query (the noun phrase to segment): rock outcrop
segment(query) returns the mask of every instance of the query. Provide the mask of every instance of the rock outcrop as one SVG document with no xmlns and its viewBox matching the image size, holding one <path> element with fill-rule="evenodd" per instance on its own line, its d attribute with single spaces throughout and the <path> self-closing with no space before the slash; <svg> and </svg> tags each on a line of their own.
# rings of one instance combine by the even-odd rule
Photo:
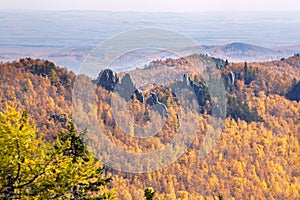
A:
<svg viewBox="0 0 300 200">
<path fill-rule="evenodd" d="M 160 102 L 159 102 L 157 94 L 154 92 L 150 92 L 150 96 L 146 101 L 146 103 L 150 105 L 150 107 L 151 105 L 153 110 L 159 112 L 160 115 L 166 117 L 168 116 L 167 108 L 166 105 Z"/>
<path fill-rule="evenodd" d="M 117 75 L 113 73 L 113 71 L 109 69 L 105 69 L 99 73 L 99 75 L 97 79 L 93 81 L 98 86 L 100 86 L 104 88 L 109 91 L 113 91 L 116 84 L 117 84 L 118 80 L 118 79 Z"/>
</svg>

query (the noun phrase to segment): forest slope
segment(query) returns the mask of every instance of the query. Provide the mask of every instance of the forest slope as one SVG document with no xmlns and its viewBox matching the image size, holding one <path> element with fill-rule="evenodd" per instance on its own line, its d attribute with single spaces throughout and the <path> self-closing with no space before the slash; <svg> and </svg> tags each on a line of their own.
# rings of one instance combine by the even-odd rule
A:
<svg viewBox="0 0 300 200">
<path fill-rule="evenodd" d="M 151 186 L 157 191 L 156 196 L 161 199 L 211 199 L 215 196 L 220 194 L 226 199 L 232 198 L 239 199 L 297 199 L 300 194 L 300 102 L 299 92 L 300 84 L 300 59 L 299 54 L 289 58 L 278 61 L 255 63 L 228 63 L 219 59 L 213 59 L 223 77 L 227 95 L 227 115 L 220 139 L 212 150 L 205 158 L 201 159 L 196 156 L 205 132 L 212 128 L 209 122 L 210 117 L 209 106 L 211 99 L 207 98 L 202 111 L 198 113 L 199 125 L 197 129 L 197 138 L 193 143 L 188 151 L 175 162 L 158 171 L 139 174 L 124 173 L 109 169 L 114 175 L 112 184 L 117 190 L 118 198 L 123 199 L 142 199 L 144 188 Z M 72 92 L 74 81 L 78 76 L 64 68 L 59 68 L 49 61 L 27 58 L 12 62 L 0 64 L 0 107 L 1 111 L 7 105 L 13 105 L 19 110 L 27 110 L 35 120 L 39 131 L 44 133 L 48 140 L 61 130 L 65 129 L 68 121 L 72 119 Z M 96 107 L 91 109 L 99 115 L 99 125 L 109 133 L 112 140 L 126 150 L 136 152 L 148 152 L 162 147 L 172 139 L 178 127 L 176 115 L 179 111 L 180 106 L 172 92 L 160 85 L 148 85 L 142 94 L 145 99 L 150 99 L 150 91 L 156 93 L 160 102 L 164 103 L 169 114 L 166 126 L 155 136 L 150 139 L 136 140 L 121 131 L 112 117 L 111 103 L 112 92 L 99 83 L 96 89 Z M 152 62 L 153 68 L 166 66 L 160 76 L 160 80 L 169 75 L 167 68 L 177 67 L 183 73 L 189 73 L 186 63 L 181 59 Z M 146 112 L 148 106 L 142 107 L 138 99 L 134 98 L 131 102 L 132 114 L 137 123 L 145 124 L 149 123 Z M 200 84 L 199 78 L 195 76 L 190 79 L 194 83 Z M 89 119 L 87 113 L 81 113 L 82 118 Z M 134 71 L 136 77 L 144 71 Z M 91 78 L 85 76 L 84 80 L 92 82 Z M 125 76 L 118 74 L 118 79 Z M 232 73 L 235 78 L 233 82 Z M 249 118 L 250 113 L 253 117 Z"/>
</svg>

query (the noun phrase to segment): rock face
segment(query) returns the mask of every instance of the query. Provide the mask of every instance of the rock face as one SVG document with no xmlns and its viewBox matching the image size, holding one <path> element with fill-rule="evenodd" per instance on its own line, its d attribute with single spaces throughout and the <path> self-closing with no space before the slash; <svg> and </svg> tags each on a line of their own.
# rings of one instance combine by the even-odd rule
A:
<svg viewBox="0 0 300 200">
<path fill-rule="evenodd" d="M 150 105 L 151 106 L 158 103 L 158 98 L 156 93 L 152 92 L 150 92 L 150 96 L 146 101 L 146 103 Z"/>
<path fill-rule="evenodd" d="M 189 76 L 186 74 L 184 74 L 183 77 L 183 81 L 185 85 L 189 86 L 191 81 Z"/>
<path fill-rule="evenodd" d="M 97 84 L 97 86 L 100 86 L 109 91 L 113 92 L 118 93 L 120 97 L 124 98 L 126 101 L 133 100 L 133 96 L 135 95 L 136 99 L 142 103 L 144 103 L 144 98 L 142 94 L 135 86 L 129 74 L 125 74 L 121 80 L 119 80 L 119 77 L 115 74 L 114 74 L 112 70 L 108 69 L 105 69 L 99 73 L 99 75 L 97 79 L 92 82 L 95 84 Z"/>
<path fill-rule="evenodd" d="M 135 92 L 136 88 L 133 83 L 129 74 L 125 74 L 121 80 L 117 83 L 114 89 L 114 92 L 118 93 L 120 97 L 124 98 L 127 102 L 131 99 L 134 92 Z"/>
<path fill-rule="evenodd" d="M 113 71 L 109 69 L 104 69 L 106 70 L 101 71 L 97 79 L 93 81 L 98 86 L 100 86 L 109 91 L 117 93 L 128 102 L 128 101 L 133 100 L 134 97 L 143 104 L 145 101 L 143 95 L 135 86 L 129 74 L 124 75 L 120 81 L 119 78 Z M 195 93 L 199 105 L 204 107 L 208 100 L 210 103 L 210 97 L 207 85 L 203 82 L 196 82 L 190 79 L 189 75 L 185 74 L 183 76 L 183 82 L 176 84 L 177 86 L 184 87 L 188 86 L 192 88 Z M 167 110 L 166 105 L 158 101 L 157 93 L 151 92 L 149 97 L 146 101 L 150 106 L 154 106 L 157 111 L 163 116 L 167 116 Z M 235 79 L 235 74 L 231 73 L 227 76 L 231 83 L 234 83 Z"/>
<path fill-rule="evenodd" d="M 129 74 L 125 74 L 119 83 L 117 83 L 116 88 L 115 86 L 114 92 L 118 93 L 120 96 L 120 97 L 124 98 L 127 102 L 134 99 L 134 94 L 136 98 L 136 99 L 142 103 L 144 103 L 144 98 L 141 92 L 137 89 L 132 81 L 130 76 Z"/>
<path fill-rule="evenodd" d="M 102 70 L 99 74 L 98 78 L 94 81 L 93 82 L 99 86 L 103 87 L 104 88 L 109 91 L 113 91 L 114 88 L 118 81 L 118 78 L 116 74 L 114 75 L 113 71 L 109 69 Z"/>
<path fill-rule="evenodd" d="M 159 113 L 161 116 L 166 117 L 168 116 L 167 108 L 166 105 L 160 102 L 159 101 L 156 93 L 154 92 L 150 92 L 150 96 L 146 101 L 146 103 L 150 105 L 151 107 L 152 105 L 152 110 L 153 110 Z"/>
<path fill-rule="evenodd" d="M 141 92 L 137 89 L 136 89 L 133 94 L 135 95 L 137 100 L 142 103 L 144 103 L 144 98 Z M 131 99 L 133 99 L 133 95 L 132 94 Z"/>
<path fill-rule="evenodd" d="M 206 101 L 209 100 L 210 102 L 210 97 L 207 85 L 203 82 L 195 83 L 197 82 L 192 81 L 188 75 L 186 74 L 184 74 L 183 77 L 183 81 L 186 86 L 190 86 L 194 91 L 198 101 L 198 104 L 201 106 L 205 106 Z"/>
<path fill-rule="evenodd" d="M 229 73 L 227 77 L 228 81 L 229 81 L 229 85 L 234 85 L 235 83 L 235 75 L 232 71 L 230 72 Z"/>
</svg>

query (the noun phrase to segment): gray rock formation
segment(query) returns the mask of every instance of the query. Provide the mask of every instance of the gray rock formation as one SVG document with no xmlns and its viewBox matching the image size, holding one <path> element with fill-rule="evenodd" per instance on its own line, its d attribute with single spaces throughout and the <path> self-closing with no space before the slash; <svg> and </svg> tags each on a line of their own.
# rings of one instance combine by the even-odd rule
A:
<svg viewBox="0 0 300 200">
<path fill-rule="evenodd" d="M 93 82 L 99 86 L 103 87 L 104 88 L 109 91 L 113 91 L 114 88 L 118 81 L 118 78 L 116 74 L 114 75 L 113 71 L 109 69 L 102 70 L 99 74 L 98 78 L 94 81 Z"/>
<path fill-rule="evenodd" d="M 160 102 L 159 101 L 156 93 L 152 92 L 150 92 L 150 96 L 146 101 L 146 103 L 150 105 L 152 108 L 152 110 L 157 111 L 161 116 L 166 117 L 168 116 L 167 108 L 166 105 Z"/>
</svg>

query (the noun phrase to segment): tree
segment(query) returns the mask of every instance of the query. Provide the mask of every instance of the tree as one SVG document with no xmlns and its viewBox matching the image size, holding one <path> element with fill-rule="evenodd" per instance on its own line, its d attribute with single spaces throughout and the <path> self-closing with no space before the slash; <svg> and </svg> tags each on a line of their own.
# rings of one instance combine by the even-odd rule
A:
<svg viewBox="0 0 300 200">
<path fill-rule="evenodd" d="M 105 186 L 112 178 L 102 178 L 104 168 L 100 164 L 89 152 L 83 144 L 76 132 L 73 124 L 69 128 L 69 132 L 64 134 L 60 134 L 55 141 L 51 142 L 45 141 L 42 134 L 38 135 L 35 125 L 30 122 L 27 111 L 19 112 L 12 108 L 10 108 L 0 113 L 0 198 L 5 199 L 56 199 L 60 198 L 65 199 L 114 199 L 114 194 L 106 189 Z"/>
<path fill-rule="evenodd" d="M 217 196 L 218 200 L 223 200 L 224 199 L 222 195 L 219 195 Z"/>
<path fill-rule="evenodd" d="M 144 190 L 144 195 L 146 198 L 146 200 L 153 200 L 154 198 L 155 192 L 153 188 L 151 187 L 149 187 Z"/>
<path fill-rule="evenodd" d="M 252 109 L 251 110 L 246 102 L 243 102 L 239 99 L 229 95 L 227 97 L 227 111 L 226 113 L 227 117 L 231 117 L 237 121 L 239 119 L 244 120 L 249 123 L 253 121 L 258 122 L 262 122 L 263 120 L 258 114 L 256 108 Z"/>
<path fill-rule="evenodd" d="M 293 101 L 293 100 L 296 101 L 300 101 L 300 82 L 299 80 L 297 84 L 297 81 L 294 77 L 292 86 L 291 88 L 286 95 L 287 98 Z"/>
<path fill-rule="evenodd" d="M 252 81 L 256 79 L 256 73 L 251 66 L 249 68 L 246 61 L 245 63 L 244 66 L 244 83 L 247 85 L 249 85 Z"/>
<path fill-rule="evenodd" d="M 51 69 L 49 73 L 49 80 L 50 80 L 52 85 L 58 86 L 59 82 L 59 79 L 55 70 L 53 69 Z"/>
</svg>

